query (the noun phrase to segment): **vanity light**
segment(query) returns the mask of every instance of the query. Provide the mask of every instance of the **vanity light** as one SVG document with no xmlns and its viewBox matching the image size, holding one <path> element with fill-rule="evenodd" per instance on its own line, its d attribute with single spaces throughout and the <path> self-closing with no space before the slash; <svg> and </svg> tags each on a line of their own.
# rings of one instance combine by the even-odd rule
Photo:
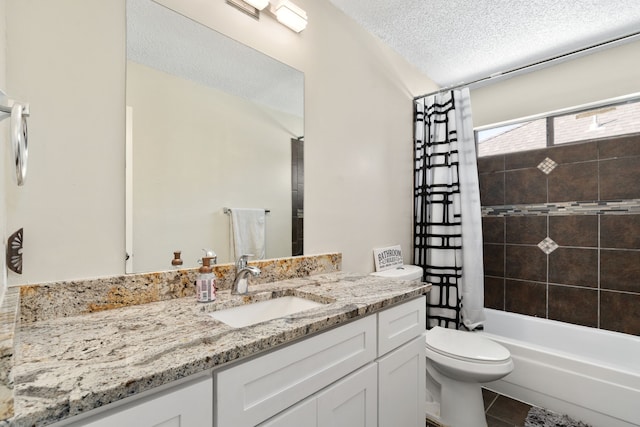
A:
<svg viewBox="0 0 640 427">
<path fill-rule="evenodd" d="M 272 5 L 268 11 L 271 16 L 275 16 L 279 22 L 297 33 L 299 33 L 307 27 L 307 15 L 305 11 L 293 3 L 289 0 L 226 0 L 226 3 L 249 15 L 258 20 L 260 19 L 260 12 L 270 4 Z"/>
<path fill-rule="evenodd" d="M 263 10 L 268 4 L 269 6 L 269 0 L 243 0 L 247 3 L 259 10 Z"/>
<path fill-rule="evenodd" d="M 275 3 L 272 7 L 272 12 L 274 12 L 278 21 L 289 28 L 298 33 L 305 29 L 307 24 L 307 15 L 305 11 L 288 0 L 282 0 Z"/>
<path fill-rule="evenodd" d="M 252 4 L 257 1 L 231 0 L 226 0 L 226 3 L 234 7 L 244 13 L 252 17 L 258 21 L 260 17 L 260 9 Z"/>
</svg>

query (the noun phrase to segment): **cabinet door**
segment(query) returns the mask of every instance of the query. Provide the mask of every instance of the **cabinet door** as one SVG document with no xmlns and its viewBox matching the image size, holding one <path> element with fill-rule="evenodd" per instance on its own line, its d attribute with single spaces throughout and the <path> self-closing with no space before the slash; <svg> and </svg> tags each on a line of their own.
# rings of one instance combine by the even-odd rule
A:
<svg viewBox="0 0 640 427">
<path fill-rule="evenodd" d="M 187 385 L 177 387 L 158 394 L 105 412 L 95 417 L 72 425 L 74 426 L 105 427 L 211 427 L 213 423 L 213 386 L 211 378 L 206 378 Z"/>
<path fill-rule="evenodd" d="M 317 427 L 377 427 L 377 371 L 376 364 L 371 364 L 339 381 L 318 394 L 317 401 L 318 420 Z"/>
<path fill-rule="evenodd" d="M 378 360 L 378 389 L 379 427 L 396 427 L 425 426 L 426 370 L 425 337 L 422 335 Z"/>
<path fill-rule="evenodd" d="M 315 396 L 308 399 L 286 410 L 267 421 L 259 425 L 259 427 L 317 427 L 317 404 Z"/>
<path fill-rule="evenodd" d="M 376 354 L 376 316 L 369 316 L 311 337 L 245 362 L 215 372 L 216 389 L 215 402 L 217 427 L 254 426 L 267 420 L 363 366 L 374 361 Z"/>
</svg>

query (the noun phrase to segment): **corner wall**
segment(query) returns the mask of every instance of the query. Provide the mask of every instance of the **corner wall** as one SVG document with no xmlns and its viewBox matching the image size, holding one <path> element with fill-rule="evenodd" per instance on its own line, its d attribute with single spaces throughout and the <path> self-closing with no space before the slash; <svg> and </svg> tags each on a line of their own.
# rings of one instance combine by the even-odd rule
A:
<svg viewBox="0 0 640 427">
<path fill-rule="evenodd" d="M 107 275 L 123 272 L 125 259 L 124 235 L 125 131 L 125 1 L 101 0 L 60 0 L 52 1 L 30 0 L 7 0 L 6 4 L 7 22 L 7 85 L 10 96 L 30 103 L 28 172 L 24 187 L 11 186 L 7 188 L 7 229 L 12 231 L 24 227 L 23 276 L 10 273 L 9 284 L 36 283 L 46 281 Z"/>
<path fill-rule="evenodd" d="M 0 304 L 1 306 L 7 286 L 7 277 L 6 256 L 5 258 L 7 237 L 6 228 L 6 194 L 5 187 L 10 182 L 8 168 L 6 168 L 7 162 L 6 155 L 9 151 L 8 130 L 8 118 L 0 123 L 0 163 L 3 167 L 4 172 L 0 177 L 0 247 L 3 251 L 0 255 Z M 6 0 L 0 0 L 0 89 L 6 92 L 6 66 L 7 62 L 6 55 Z"/>
<path fill-rule="evenodd" d="M 477 127 L 538 114 L 640 92 L 640 40 L 600 51 L 552 66 L 497 82 L 471 91 L 474 126 Z"/>
</svg>

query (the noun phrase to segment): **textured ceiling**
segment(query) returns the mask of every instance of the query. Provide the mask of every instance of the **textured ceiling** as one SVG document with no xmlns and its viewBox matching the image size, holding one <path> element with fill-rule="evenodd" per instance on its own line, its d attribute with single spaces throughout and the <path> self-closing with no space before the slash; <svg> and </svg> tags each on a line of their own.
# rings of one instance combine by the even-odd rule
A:
<svg viewBox="0 0 640 427">
<path fill-rule="evenodd" d="M 127 58 L 131 60 L 179 77 L 191 80 L 299 117 L 303 117 L 303 73 L 170 10 L 150 0 L 127 0 Z"/>
<path fill-rule="evenodd" d="M 606 41 L 640 31 L 640 0 L 329 0 L 367 30 L 380 39 L 441 86 L 465 83 L 494 74 L 588 47 Z"/>
</svg>

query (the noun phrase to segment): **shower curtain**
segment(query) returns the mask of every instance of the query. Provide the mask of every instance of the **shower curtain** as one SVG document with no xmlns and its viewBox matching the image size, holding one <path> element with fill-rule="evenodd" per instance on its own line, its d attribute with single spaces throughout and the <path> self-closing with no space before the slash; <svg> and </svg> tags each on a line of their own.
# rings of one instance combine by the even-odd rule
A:
<svg viewBox="0 0 640 427">
<path fill-rule="evenodd" d="M 483 306 L 484 302 L 481 215 L 476 153 L 472 121 L 469 88 L 426 96 L 415 100 L 414 107 L 415 134 L 414 229 L 414 263 L 424 268 L 424 280 L 433 285 L 427 301 L 427 327 L 439 326 L 457 329 L 463 328 L 471 330 L 478 328 L 484 320 Z"/>
</svg>

